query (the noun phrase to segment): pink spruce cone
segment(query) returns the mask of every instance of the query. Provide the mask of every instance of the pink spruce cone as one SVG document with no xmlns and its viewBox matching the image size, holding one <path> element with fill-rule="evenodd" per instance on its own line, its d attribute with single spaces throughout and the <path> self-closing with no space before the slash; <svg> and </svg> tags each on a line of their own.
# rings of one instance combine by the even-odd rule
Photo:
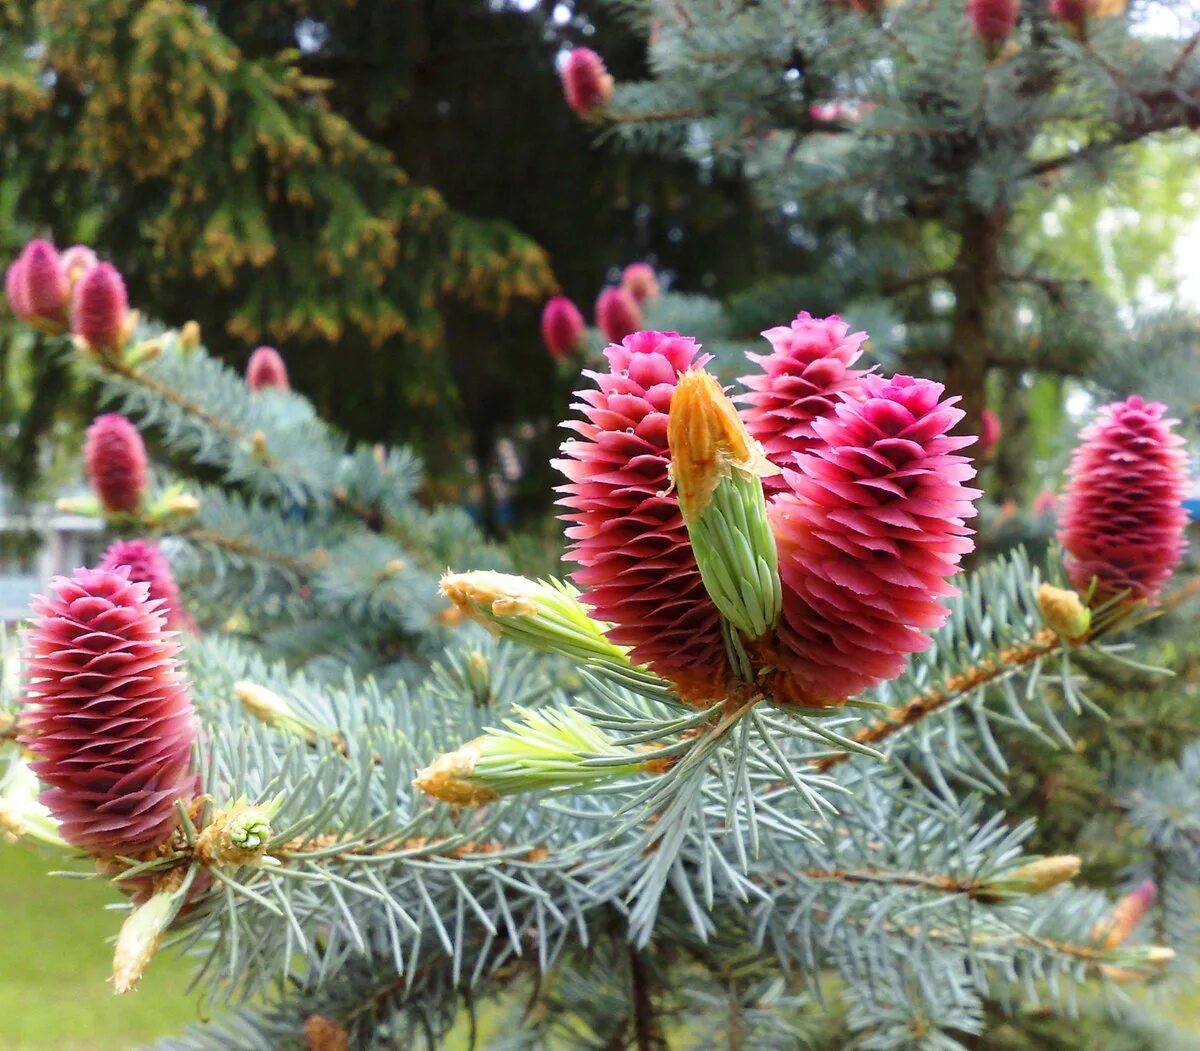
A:
<svg viewBox="0 0 1200 1051">
<path fill-rule="evenodd" d="M 1102 407 L 1093 423 L 1083 430 L 1071 463 L 1061 511 L 1059 539 L 1067 553 L 1065 566 L 1074 587 L 1085 592 L 1094 578 L 1097 582 L 1097 602 L 1124 592 L 1153 603 L 1184 554 L 1187 514 L 1183 504 L 1188 482 L 1183 438 L 1171 432 L 1174 420 L 1163 418 L 1167 406 L 1135 397 Z"/>
<path fill-rule="evenodd" d="M 1049 5 L 1050 14 L 1057 19 L 1077 27 L 1083 24 L 1094 6 L 1094 0 L 1050 0 Z"/>
<path fill-rule="evenodd" d="M 84 453 L 85 465 L 90 483 L 105 510 L 114 513 L 132 513 L 137 511 L 148 486 L 148 470 L 145 446 L 138 430 L 126 417 L 116 414 L 105 414 L 96 418 L 87 430 Z"/>
<path fill-rule="evenodd" d="M 634 299 L 639 304 L 659 298 L 659 287 L 655 270 L 650 264 L 643 262 L 635 262 L 626 266 L 622 272 L 621 285 Z"/>
<path fill-rule="evenodd" d="M 1002 426 L 999 418 L 995 412 L 985 408 L 980 416 L 979 457 L 986 457 L 997 445 L 1002 435 Z"/>
<path fill-rule="evenodd" d="M 548 300 L 544 306 L 541 318 L 541 331 L 543 340 L 549 354 L 556 361 L 564 360 L 583 348 L 586 338 L 586 324 L 581 312 L 567 296 L 557 295 Z"/>
<path fill-rule="evenodd" d="M 248 361 L 246 371 L 246 380 L 250 391 L 257 392 L 268 389 L 290 390 L 289 378 L 284 360 L 275 348 L 263 345 L 255 349 Z"/>
<path fill-rule="evenodd" d="M 176 800 L 190 803 L 198 788 L 190 754 L 197 735 L 197 722 L 177 658 L 178 643 L 163 632 L 163 615 L 147 594 L 147 584 L 130 582 L 127 570 L 78 569 L 71 578 L 59 577 L 52 582 L 50 595 L 32 601 L 37 619 L 26 635 L 27 693 L 21 724 L 21 743 L 35 755 L 31 768 L 48 788 L 40 798 L 59 820 L 61 833 L 67 841 L 100 857 L 146 854 L 169 839 L 176 826 Z"/>
<path fill-rule="evenodd" d="M 772 346 L 771 354 L 747 356 L 761 368 L 761 373 L 742 377 L 741 382 L 749 392 L 736 399 L 744 406 L 741 413 L 750 435 L 762 444 L 769 459 L 780 466 L 791 466 L 800 455 L 821 442 L 813 426 L 815 421 L 831 415 L 843 394 L 857 390 L 865 371 L 852 369 L 862 353 L 861 345 L 867 340 L 866 332 L 849 333 L 849 326 L 835 315 L 820 319 L 802 311 L 790 325 L 772 328 L 761 333 Z M 787 487 L 780 476 L 764 480 L 769 495 Z"/>
<path fill-rule="evenodd" d="M 128 318 L 128 300 L 124 282 L 118 270 L 108 262 L 97 264 L 86 272 L 75 287 L 72 308 L 72 331 L 90 346 L 98 350 L 107 350 L 119 347 L 125 341 Z"/>
<path fill-rule="evenodd" d="M 967 14 L 977 35 L 984 41 L 992 42 L 1004 39 L 1016 26 L 1019 10 L 1019 0 L 967 0 Z"/>
<path fill-rule="evenodd" d="M 64 324 L 69 296 L 69 287 L 60 256 L 52 244 L 44 240 L 33 240 L 27 244 L 21 254 L 22 266 L 20 273 L 25 286 L 25 299 L 32 316 Z"/>
<path fill-rule="evenodd" d="M 976 514 L 971 502 L 981 494 L 963 484 L 975 474 L 968 459 L 955 453 L 975 439 L 948 435 L 963 415 L 952 398 L 942 401 L 943 385 L 902 375 L 889 379 L 867 375 L 860 378 L 859 398 L 844 397 L 832 414 L 811 421 L 817 440 L 785 475 L 791 489 L 776 498 L 769 511 L 778 549 L 784 608 L 776 633 L 759 646 L 758 659 L 769 668 L 764 683 L 775 702 L 814 706 L 834 705 L 878 682 L 899 675 L 909 654 L 923 650 L 931 643 L 925 630 L 940 628 L 949 613 L 940 599 L 956 593 L 947 580 L 974 545 L 964 521 Z"/>
<path fill-rule="evenodd" d="M 97 568 L 104 570 L 116 570 L 126 567 L 132 583 L 146 583 L 150 600 L 157 603 L 166 620 L 166 625 L 170 630 L 185 631 L 195 634 L 197 630 L 195 623 L 185 609 L 175 580 L 169 564 L 156 543 L 140 539 L 116 540 L 104 553 Z"/>
<path fill-rule="evenodd" d="M 595 308 L 596 324 L 611 343 L 619 343 L 642 327 L 642 315 L 637 303 L 629 292 L 620 287 L 611 287 L 603 290 L 598 297 Z"/>
<path fill-rule="evenodd" d="M 608 635 L 614 642 L 631 647 L 631 659 L 675 683 L 684 700 L 699 701 L 726 695 L 732 680 L 722 638 L 719 613 L 703 585 L 676 497 L 670 492 L 667 428 L 670 403 L 680 372 L 707 362 L 694 340 L 674 333 L 639 332 L 604 350 L 610 366 L 608 372 L 585 372 L 600 388 L 580 391 L 577 406 L 586 418 L 566 424 L 580 436 L 563 443 L 564 458 L 553 462 L 569 481 L 559 488 L 569 543 L 567 557 L 581 567 L 572 577 L 584 592 L 582 599 L 599 620 L 614 624 Z"/>
<path fill-rule="evenodd" d="M 1052 490 L 1041 490 L 1034 499 L 1032 506 L 1033 513 L 1037 515 L 1049 515 L 1054 513 L 1057 503 L 1057 496 Z"/>
<path fill-rule="evenodd" d="M 595 51 L 585 47 L 576 47 L 570 51 L 563 63 L 560 75 L 565 97 L 572 110 L 582 118 L 588 119 L 611 102 L 615 85 L 612 76 L 608 73 L 603 61 Z"/>
<path fill-rule="evenodd" d="M 11 310 L 21 321 L 29 321 L 32 315 L 26 290 L 24 275 L 24 260 L 20 255 L 7 266 L 5 274 L 5 295 Z"/>
<path fill-rule="evenodd" d="M 1111 949 L 1116 948 L 1127 941 L 1152 907 L 1157 898 L 1157 885 L 1153 879 L 1147 879 L 1130 892 L 1118 900 L 1110 916 L 1096 926 L 1093 936 L 1107 948 Z"/>
<path fill-rule="evenodd" d="M 90 247 L 83 245 L 74 245 L 64 251 L 61 258 L 62 268 L 68 282 L 69 287 L 73 289 L 88 271 L 97 265 L 97 255 Z"/>
</svg>

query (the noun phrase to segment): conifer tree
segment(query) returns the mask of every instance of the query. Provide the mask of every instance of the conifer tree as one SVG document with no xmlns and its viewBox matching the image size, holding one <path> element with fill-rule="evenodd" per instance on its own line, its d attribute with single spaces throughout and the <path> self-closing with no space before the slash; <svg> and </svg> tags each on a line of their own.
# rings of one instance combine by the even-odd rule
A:
<svg viewBox="0 0 1200 1051">
<path fill-rule="evenodd" d="M 811 250 L 812 265 L 802 274 L 786 274 L 727 305 L 733 330 L 746 337 L 778 317 L 780 302 L 797 303 L 816 313 L 847 312 L 882 338 L 899 330 L 903 367 L 938 375 L 963 399 L 968 429 L 977 434 L 989 404 L 1010 440 L 997 447 L 999 496 L 1029 500 L 1022 450 L 1027 443 L 1032 379 L 1110 374 L 1114 360 L 1191 353 L 1195 344 L 1195 321 L 1143 313 L 1131 327 L 1111 296 L 1043 233 L 1042 219 L 1050 204 L 1113 176 L 1136 145 L 1155 137 L 1184 134 L 1200 125 L 1200 25 L 1191 6 L 1131 0 L 1060 3 L 1055 0 L 782 0 L 747 5 L 715 0 L 617 0 L 611 4 L 646 38 L 651 76 L 617 83 L 611 101 L 590 118 L 638 150 L 688 157 L 707 169 L 740 171 L 754 185 L 764 208 Z"/>
<path fill-rule="evenodd" d="M 782 324 L 729 400 L 692 338 L 642 330 L 607 348 L 604 368 L 584 377 L 560 463 L 572 581 L 512 576 L 459 516 L 415 506 L 416 463 L 404 450 L 351 446 L 285 386 L 252 386 L 207 355 L 195 327 L 165 328 L 134 316 L 104 263 L 76 276 L 68 317 L 30 279 L 73 280 L 23 254 L 8 275 L 13 305 L 93 375 L 109 402 L 88 443 L 95 504 L 114 530 L 159 545 L 116 545 L 100 564 L 56 581 L 34 607 L 20 690 L 8 714 L 0 804 L 5 830 L 49 850 L 84 852 L 129 906 L 114 952 L 114 987 L 123 992 L 172 945 L 192 955 L 201 988 L 231 1010 L 162 1045 L 175 1048 L 435 1046 L 484 1006 L 505 1016 L 500 1047 L 982 1047 L 1079 1038 L 1078 1012 L 1117 999 L 1098 1023 L 1133 1046 L 1164 1046 L 1169 1037 L 1120 986 L 1170 980 L 1175 958 L 1189 956 L 1197 871 L 1191 806 L 1200 782 L 1196 746 L 1151 770 L 1128 768 L 1113 791 L 1133 878 L 1106 894 L 1078 856 L 1033 851 L 1034 821 L 1006 819 L 1002 785 L 1032 744 L 1066 753 L 1105 719 L 1100 694 L 1119 717 L 1123 678 L 1158 675 L 1136 658 L 1155 653 L 1146 614 L 1177 616 L 1195 588 L 1183 555 L 1184 444 L 1163 405 L 1132 396 L 1112 403 L 1083 434 L 1064 495 L 1066 562 L 1011 553 L 962 575 L 976 493 L 957 408 L 935 381 L 867 369 L 863 335 L 828 317 Z M 169 632 L 163 602 L 186 604 L 200 634 Z M 798 377 L 788 366 L 824 346 L 822 365 Z M 164 552 L 182 588 L 164 587 Z"/>
</svg>

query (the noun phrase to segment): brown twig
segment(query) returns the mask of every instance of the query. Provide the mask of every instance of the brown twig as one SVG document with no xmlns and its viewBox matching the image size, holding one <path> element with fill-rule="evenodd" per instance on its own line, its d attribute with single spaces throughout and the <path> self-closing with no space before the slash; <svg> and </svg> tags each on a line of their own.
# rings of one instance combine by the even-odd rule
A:
<svg viewBox="0 0 1200 1051">
<path fill-rule="evenodd" d="M 859 744 L 874 747 L 929 716 L 946 708 L 966 695 L 1021 667 L 1028 665 L 1057 651 L 1064 645 L 1064 640 L 1055 632 L 1047 628 L 1038 632 L 1029 642 L 1001 651 L 994 660 L 987 658 L 965 671 L 946 680 L 945 685 L 917 695 L 905 704 L 892 709 L 878 720 L 863 727 L 853 735 L 852 740 Z M 850 758 L 851 752 L 842 750 L 812 761 L 812 765 L 821 772 L 826 772 Z"/>
<path fill-rule="evenodd" d="M 320 559 L 316 554 L 305 559 L 295 558 L 267 550 L 245 540 L 200 527 L 182 527 L 177 534 L 198 543 L 207 543 L 238 555 L 271 563 L 292 571 L 307 574 L 320 569 Z"/>
</svg>

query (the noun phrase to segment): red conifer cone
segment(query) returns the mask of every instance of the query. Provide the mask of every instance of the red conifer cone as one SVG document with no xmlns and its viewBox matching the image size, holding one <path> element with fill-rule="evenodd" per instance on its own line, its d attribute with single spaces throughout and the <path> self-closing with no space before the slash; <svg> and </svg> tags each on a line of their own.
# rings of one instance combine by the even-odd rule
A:
<svg viewBox="0 0 1200 1051">
<path fill-rule="evenodd" d="M 21 255 L 22 261 L 21 275 L 23 279 L 25 300 L 32 316 L 60 323 L 65 323 L 69 291 L 68 281 L 59 254 L 52 244 L 43 240 L 33 240 L 27 244 Z"/>
<path fill-rule="evenodd" d="M 260 346 L 253 352 L 248 361 L 246 371 L 246 379 L 249 389 L 255 393 L 269 388 L 286 391 L 290 390 L 289 378 L 284 360 L 275 348 L 268 346 Z"/>
<path fill-rule="evenodd" d="M 621 285 L 634 299 L 638 304 L 658 298 L 659 288 L 656 272 L 650 264 L 643 262 L 636 262 L 627 265 L 622 272 Z"/>
<path fill-rule="evenodd" d="M 1019 0 L 968 0 L 967 5 L 968 16 L 976 33 L 982 40 L 990 42 L 1002 40 L 1015 28 L 1019 10 Z"/>
<path fill-rule="evenodd" d="M 144 584 L 130 582 L 127 571 L 80 569 L 70 578 L 55 578 L 50 595 L 33 600 L 36 621 L 26 636 L 27 693 L 21 723 L 21 742 L 36 756 L 30 766 L 48 788 L 40 798 L 59 820 L 62 837 L 98 857 L 145 854 L 166 841 L 176 827 L 176 801 L 191 802 L 198 786 L 190 755 L 198 727 L 186 685 L 178 669 L 178 644 L 163 632 L 163 617 Z"/>
<path fill-rule="evenodd" d="M 559 295 L 553 297 L 546 302 L 541 317 L 541 333 L 548 352 L 555 361 L 564 360 L 582 348 L 586 337 L 586 323 L 580 311 L 568 297 Z"/>
<path fill-rule="evenodd" d="M 1049 0 L 1049 11 L 1053 17 L 1077 27 L 1082 26 L 1094 5 L 1094 0 Z"/>
<path fill-rule="evenodd" d="M 599 110 L 607 106 L 613 96 L 614 86 L 613 77 L 608 73 L 603 61 L 595 51 L 584 46 L 571 49 L 564 62 L 560 74 L 565 97 L 572 110 L 582 118 L 589 119 Z"/>
<path fill-rule="evenodd" d="M 963 484 L 975 474 L 968 459 L 955 453 L 975 440 L 947 433 L 963 416 L 953 399 L 941 400 L 944 387 L 931 381 L 903 376 L 888 378 L 861 376 L 861 400 L 844 396 L 832 414 L 811 421 L 816 440 L 785 474 L 790 490 L 777 496 L 770 510 L 783 588 L 783 613 L 774 637 L 761 646 L 757 658 L 770 668 L 765 677 L 766 691 L 777 702 L 819 707 L 837 704 L 875 683 L 899 675 L 908 656 L 930 645 L 925 630 L 940 627 L 949 613 L 940 599 L 956 592 L 947 580 L 973 546 L 965 520 L 976 514 L 971 502 L 981 494 Z"/>
<path fill-rule="evenodd" d="M 67 279 L 69 286 L 73 289 L 88 271 L 97 264 L 97 255 L 89 246 L 76 244 L 63 251 L 61 258 L 63 271 Z"/>
<path fill-rule="evenodd" d="M 694 340 L 673 333 L 639 332 L 606 349 L 608 372 L 585 372 L 599 387 L 578 392 L 583 419 L 566 424 L 580 436 L 563 443 L 564 458 L 554 463 L 569 481 L 559 488 L 569 543 L 568 558 L 581 567 L 572 577 L 585 593 L 580 597 L 599 620 L 611 623 L 610 639 L 631 648 L 631 659 L 676 683 L 682 698 L 696 702 L 725 695 L 733 680 L 721 634 L 720 617 L 703 584 L 676 497 L 670 490 L 667 430 L 669 408 L 680 372 L 707 362 Z"/>
<path fill-rule="evenodd" d="M 1066 570 L 1075 588 L 1085 592 L 1096 579 L 1096 602 L 1127 591 L 1139 599 L 1154 602 L 1184 553 L 1187 513 L 1182 503 L 1187 489 L 1187 470 L 1182 438 L 1171 431 L 1174 420 L 1163 418 L 1167 407 L 1135 397 L 1102 407 L 1093 423 L 1081 432 L 1081 442 L 1074 453 L 1061 509 L 1059 539 L 1066 551 Z"/>
<path fill-rule="evenodd" d="M 813 427 L 814 421 L 831 415 L 842 394 L 856 390 L 866 372 L 851 368 L 862 355 L 862 345 L 867 339 L 866 332 L 849 333 L 849 326 L 836 315 L 818 319 L 803 311 L 789 326 L 778 326 L 761 333 L 772 346 L 771 354 L 748 356 L 762 369 L 760 373 L 741 377 L 748 392 L 737 399 L 744 407 L 741 413 L 750 435 L 762 444 L 769 459 L 780 466 L 791 466 L 803 452 L 821 443 Z M 764 480 L 769 494 L 785 487 L 779 476 Z"/>
<path fill-rule="evenodd" d="M 978 453 L 981 458 L 987 456 L 998 444 L 1002 435 L 1002 425 L 998 416 L 994 411 L 984 408 L 980 416 L 980 429 Z"/>
<path fill-rule="evenodd" d="M 139 432 L 129 420 L 119 414 L 105 414 L 96 418 L 87 430 L 84 453 L 85 464 L 90 483 L 105 510 L 114 513 L 132 513 L 137 511 L 148 486 L 148 471 L 145 447 Z"/>
<path fill-rule="evenodd" d="M 19 256 L 8 265 L 5 274 L 5 290 L 6 298 L 13 313 L 23 321 L 28 321 L 32 315 L 25 286 L 23 257 Z"/>
<path fill-rule="evenodd" d="M 86 271 L 76 284 L 72 306 L 72 331 L 95 350 L 110 350 L 121 346 L 127 337 L 126 328 L 129 317 L 127 293 L 123 279 L 117 269 L 109 263 L 98 263 Z"/>
<path fill-rule="evenodd" d="M 631 294 L 622 287 L 610 287 L 603 290 L 598 297 L 595 309 L 596 322 L 597 326 L 611 343 L 618 343 L 641 328 L 642 324 L 641 310 Z"/>
<path fill-rule="evenodd" d="M 116 540 L 104 553 L 97 568 L 105 570 L 115 570 L 126 566 L 131 582 L 148 584 L 150 600 L 159 603 L 169 629 L 196 633 L 197 629 L 195 623 L 185 609 L 170 566 L 157 544 L 143 539 Z"/>
</svg>

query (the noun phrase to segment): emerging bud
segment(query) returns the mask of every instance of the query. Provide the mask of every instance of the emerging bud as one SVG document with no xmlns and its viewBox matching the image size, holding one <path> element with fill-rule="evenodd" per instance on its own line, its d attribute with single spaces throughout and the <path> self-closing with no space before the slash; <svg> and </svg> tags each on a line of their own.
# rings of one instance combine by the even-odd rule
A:
<svg viewBox="0 0 1200 1051">
<path fill-rule="evenodd" d="M 272 834 L 270 822 L 277 808 L 277 804 L 268 806 L 248 806 L 243 803 L 237 803 L 224 810 L 218 810 L 208 825 L 202 829 L 196 841 L 195 849 L 196 857 L 205 864 L 223 866 L 257 865 L 263 863 L 266 845 Z"/>
<path fill-rule="evenodd" d="M 84 459 L 89 480 L 105 511 L 112 513 L 135 513 L 140 507 L 148 486 L 148 470 L 145 446 L 137 429 L 126 417 L 116 414 L 105 414 L 96 418 L 87 430 L 84 453 Z"/>
<path fill-rule="evenodd" d="M 611 287 L 603 290 L 598 297 L 595 308 L 596 324 L 611 343 L 620 343 L 628 336 L 638 331 L 642 325 L 642 315 L 637 303 L 627 290 L 619 287 Z"/>
<path fill-rule="evenodd" d="M 62 268 L 68 283 L 69 288 L 73 291 L 79 282 L 98 262 L 96 254 L 90 247 L 83 245 L 73 245 L 62 254 L 61 260 Z"/>
<path fill-rule="evenodd" d="M 135 908 L 125 921 L 118 937 L 113 960 L 113 980 L 116 994 L 124 994 L 134 988 L 158 949 L 162 937 L 186 900 L 191 878 L 186 878 L 177 888 L 157 890 L 147 901 Z"/>
<path fill-rule="evenodd" d="M 0 781 L 0 831 L 13 840 L 27 840 L 60 850 L 69 850 L 69 845 L 59 833 L 57 821 L 50 810 L 38 799 L 40 784 L 24 756 L 17 755 L 13 758 L 7 771 Z"/>
<path fill-rule="evenodd" d="M 671 401 L 668 426 L 668 443 L 671 453 L 671 477 L 705 587 L 723 616 L 751 640 L 760 638 L 778 619 L 782 601 L 776 546 L 768 521 L 761 477 L 779 473 L 779 468 L 768 462 L 759 444 L 750 438 L 731 401 L 710 374 L 701 369 L 682 374 Z"/>
<path fill-rule="evenodd" d="M 1122 945 L 1130 936 L 1151 908 L 1157 897 L 1157 887 L 1153 879 L 1147 879 L 1131 892 L 1119 899 L 1108 919 L 1100 922 L 1092 932 L 1092 939 L 1099 942 L 1106 948 L 1113 949 Z"/>
<path fill-rule="evenodd" d="M 269 346 L 260 346 L 252 354 L 247 364 L 246 379 L 249 389 L 254 392 L 259 392 L 267 389 L 290 390 L 288 375 L 285 363 L 276 349 Z"/>
<path fill-rule="evenodd" d="M 241 680 L 234 684 L 233 691 L 247 713 L 269 726 L 301 737 L 314 744 L 320 736 L 334 737 L 334 730 L 320 727 L 310 720 L 296 713 L 283 697 L 263 686 L 246 680 Z"/>
<path fill-rule="evenodd" d="M 1071 641 L 1076 641 L 1086 636 L 1091 626 L 1091 612 L 1084 604 L 1076 592 L 1056 587 L 1047 583 L 1041 583 L 1038 590 L 1038 604 L 1048 626 L 1058 634 Z"/>
<path fill-rule="evenodd" d="M 454 752 L 439 755 L 430 766 L 420 771 L 413 784 L 427 794 L 458 806 L 476 806 L 506 796 L 527 792 L 583 792 L 621 778 L 656 771 L 655 760 L 645 760 L 636 749 L 614 745 L 604 733 L 582 714 L 566 709 L 518 710 L 521 720 L 504 720 L 505 729 L 491 729 Z"/>
<path fill-rule="evenodd" d="M 622 272 L 621 285 L 634 299 L 639 304 L 657 299 L 659 294 L 659 287 L 655 270 L 650 264 L 643 262 L 635 262 L 626 266 Z"/>
<path fill-rule="evenodd" d="M 544 306 L 541 318 L 541 334 L 548 352 L 554 360 L 561 361 L 583 349 L 586 341 L 586 325 L 582 314 L 570 299 L 562 295 L 551 297 Z"/>
<path fill-rule="evenodd" d="M 986 42 L 994 42 L 1004 39 L 1014 28 L 1017 21 L 1020 0 L 967 0 L 967 14 L 977 35 Z"/>
<path fill-rule="evenodd" d="M 182 350 L 189 351 L 196 349 L 201 343 L 201 330 L 197 321 L 189 320 L 179 329 L 179 343 Z"/>
<path fill-rule="evenodd" d="M 117 268 L 106 262 L 97 264 L 86 273 L 75 288 L 72 307 L 72 331 L 92 349 L 99 352 L 119 349 L 129 339 L 131 319 L 124 282 Z"/>
<path fill-rule="evenodd" d="M 1078 857 L 1070 855 L 1044 857 L 999 874 L 989 880 L 981 887 L 980 900 L 1000 900 L 1013 895 L 1037 895 L 1073 879 L 1079 874 L 1081 862 Z"/>
<path fill-rule="evenodd" d="M 560 654 L 578 663 L 626 680 L 648 678 L 650 674 L 631 665 L 627 649 L 610 642 L 605 633 L 607 626 L 593 620 L 578 600 L 578 592 L 568 584 L 557 580 L 535 581 L 519 576 L 484 570 L 462 573 L 446 573 L 440 580 L 440 591 L 466 616 L 485 626 L 491 633 L 540 651 Z"/>
<path fill-rule="evenodd" d="M 326 1015 L 313 1013 L 305 1019 L 304 1030 L 306 1051 L 350 1051 L 349 1035 L 346 1029 L 334 1019 Z"/>
<path fill-rule="evenodd" d="M 603 61 L 595 51 L 584 47 L 576 47 L 569 52 L 562 65 L 560 77 L 565 97 L 572 110 L 581 118 L 590 119 L 610 104 L 614 91 L 614 82 Z"/>
<path fill-rule="evenodd" d="M 486 705 L 492 700 L 491 677 L 491 670 L 486 658 L 479 650 L 473 650 L 467 656 L 466 667 L 468 684 L 470 685 L 474 702 L 478 705 Z"/>
</svg>

